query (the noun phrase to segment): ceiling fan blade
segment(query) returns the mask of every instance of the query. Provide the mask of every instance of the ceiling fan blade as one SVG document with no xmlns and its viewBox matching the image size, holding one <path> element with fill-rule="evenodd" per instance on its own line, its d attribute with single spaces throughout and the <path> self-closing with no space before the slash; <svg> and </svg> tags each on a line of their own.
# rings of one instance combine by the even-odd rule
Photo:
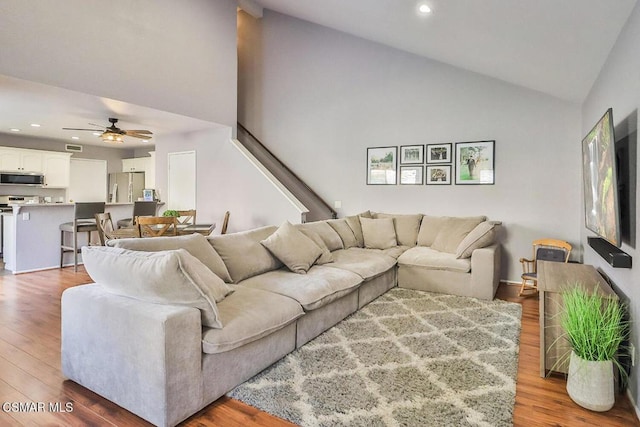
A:
<svg viewBox="0 0 640 427">
<path fill-rule="evenodd" d="M 104 130 L 102 129 L 89 129 L 71 128 L 62 128 L 63 130 L 67 130 L 84 131 L 101 132 Z"/>
<path fill-rule="evenodd" d="M 128 132 L 124 135 L 131 137 L 133 137 L 148 140 L 152 138 L 151 136 L 147 135 L 143 135 L 132 133 L 128 133 Z"/>
<path fill-rule="evenodd" d="M 150 131 L 146 130 L 125 130 L 125 133 L 132 133 L 143 134 L 147 134 L 151 135 L 154 134 Z"/>
<path fill-rule="evenodd" d="M 88 123 L 89 125 L 96 126 L 96 127 L 104 129 L 105 127 L 105 126 L 92 123 Z"/>
</svg>

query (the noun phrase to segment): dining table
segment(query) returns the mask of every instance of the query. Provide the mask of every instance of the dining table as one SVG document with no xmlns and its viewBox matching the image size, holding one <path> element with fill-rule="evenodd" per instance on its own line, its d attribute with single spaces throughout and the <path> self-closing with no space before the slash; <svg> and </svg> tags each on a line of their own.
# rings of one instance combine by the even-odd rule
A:
<svg viewBox="0 0 640 427">
<path fill-rule="evenodd" d="M 211 234 L 214 230 L 216 226 L 215 222 L 208 224 L 177 224 L 177 234 L 180 235 L 194 234 L 197 233 L 207 236 Z"/>
</svg>

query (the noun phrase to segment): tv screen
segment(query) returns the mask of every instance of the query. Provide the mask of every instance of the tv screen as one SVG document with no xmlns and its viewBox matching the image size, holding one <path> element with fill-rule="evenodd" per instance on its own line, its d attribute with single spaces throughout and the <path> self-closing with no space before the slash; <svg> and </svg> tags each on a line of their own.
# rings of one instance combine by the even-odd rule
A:
<svg viewBox="0 0 640 427">
<path fill-rule="evenodd" d="M 585 223 L 586 227 L 615 246 L 620 246 L 620 230 L 617 173 L 612 110 L 610 107 L 582 141 L 583 169 L 584 193 Z"/>
</svg>

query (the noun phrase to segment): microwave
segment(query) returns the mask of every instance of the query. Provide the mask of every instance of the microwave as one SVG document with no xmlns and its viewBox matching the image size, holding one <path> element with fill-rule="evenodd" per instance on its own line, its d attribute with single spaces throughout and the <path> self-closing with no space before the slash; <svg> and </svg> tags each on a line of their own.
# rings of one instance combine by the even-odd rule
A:
<svg viewBox="0 0 640 427">
<path fill-rule="evenodd" d="M 44 175 L 40 173 L 30 173 L 8 172 L 0 172 L 0 185 L 19 185 L 36 186 L 40 186 L 40 187 L 44 185 Z"/>
</svg>

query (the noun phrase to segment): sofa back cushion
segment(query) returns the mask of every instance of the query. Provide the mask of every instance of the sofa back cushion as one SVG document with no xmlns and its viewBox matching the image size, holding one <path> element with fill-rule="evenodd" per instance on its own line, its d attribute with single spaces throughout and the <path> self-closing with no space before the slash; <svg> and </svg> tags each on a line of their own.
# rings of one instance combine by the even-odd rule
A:
<svg viewBox="0 0 640 427">
<path fill-rule="evenodd" d="M 322 250 L 312 240 L 297 229 L 287 221 L 280 226 L 277 230 L 267 238 L 259 242 L 264 246 L 277 258 L 289 268 L 292 272 L 300 274 L 305 274 L 314 263 L 322 254 Z"/>
<path fill-rule="evenodd" d="M 364 240 L 362 232 L 362 229 L 358 215 L 349 216 L 344 218 L 351 229 L 356 239 L 357 245 L 359 247 L 364 247 Z"/>
<path fill-rule="evenodd" d="M 386 249 L 397 246 L 397 242 L 395 230 L 392 218 L 370 219 L 362 217 L 360 218 L 363 234 L 365 248 L 374 249 Z"/>
<path fill-rule="evenodd" d="M 231 278 L 223 260 L 208 242 L 206 237 L 196 233 L 191 235 L 149 238 L 135 238 L 110 240 L 106 243 L 109 246 L 138 251 L 153 252 L 168 250 L 184 249 L 199 260 L 213 272 L 227 283 L 231 283 Z"/>
<path fill-rule="evenodd" d="M 340 219 L 335 219 L 326 221 L 339 235 L 343 243 L 343 248 L 346 249 L 358 246 L 358 242 L 352 229 L 345 218 Z"/>
<path fill-rule="evenodd" d="M 342 240 L 339 234 L 325 221 L 317 221 L 301 224 L 297 224 L 296 227 L 300 229 L 306 229 L 311 230 L 317 233 L 322 239 L 329 250 L 333 252 L 333 251 L 344 248 Z"/>
<path fill-rule="evenodd" d="M 416 246 L 419 231 L 423 215 L 421 214 L 396 214 L 376 213 L 374 218 L 392 218 L 394 222 L 394 226 L 398 245 L 407 246 L 411 247 Z"/>
<path fill-rule="evenodd" d="M 229 272 L 233 283 L 237 283 L 247 278 L 280 268 L 284 265 L 266 249 L 260 242 L 268 237 L 276 231 L 278 227 L 272 226 L 267 226 L 247 231 L 208 237 L 210 243 L 223 260 Z"/>
<path fill-rule="evenodd" d="M 455 254 L 458 246 L 470 232 L 482 222 L 486 220 L 486 217 L 482 216 L 476 217 L 448 217 L 441 227 L 430 248 L 443 252 Z"/>
<path fill-rule="evenodd" d="M 417 239 L 417 245 L 430 247 L 433 243 L 439 232 L 441 228 L 449 217 L 441 216 L 436 216 L 424 215 L 422 219 Z"/>
<path fill-rule="evenodd" d="M 460 243 L 456 249 L 455 256 L 459 259 L 469 258 L 475 249 L 483 248 L 493 244 L 496 238 L 496 223 L 491 221 L 484 221 L 477 225 Z"/>
<path fill-rule="evenodd" d="M 332 254 L 322 239 L 319 234 L 311 230 L 303 228 L 298 228 L 302 233 L 313 241 L 321 250 L 321 254 L 319 258 L 314 263 L 318 265 L 322 265 L 328 263 L 333 262 L 333 258 Z"/>
<path fill-rule="evenodd" d="M 158 304 L 166 304 L 190 306 L 200 310 L 203 325 L 214 328 L 222 328 L 222 323 L 219 318 L 216 303 L 221 301 L 234 290 L 196 258 L 184 249 L 154 252 L 142 252 L 110 247 L 86 246 L 81 249 L 86 270 L 93 280 L 111 293 Z"/>
</svg>

